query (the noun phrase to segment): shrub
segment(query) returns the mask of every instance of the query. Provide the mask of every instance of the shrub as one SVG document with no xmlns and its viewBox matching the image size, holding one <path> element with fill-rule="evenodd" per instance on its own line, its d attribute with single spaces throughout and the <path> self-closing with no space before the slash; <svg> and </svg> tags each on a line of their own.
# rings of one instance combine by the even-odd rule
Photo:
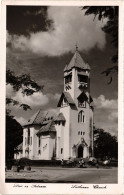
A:
<svg viewBox="0 0 124 195">
<path fill-rule="evenodd" d="M 18 164 L 21 166 L 30 166 L 31 164 L 31 160 L 27 158 L 21 158 L 20 160 L 19 158 Z"/>
</svg>

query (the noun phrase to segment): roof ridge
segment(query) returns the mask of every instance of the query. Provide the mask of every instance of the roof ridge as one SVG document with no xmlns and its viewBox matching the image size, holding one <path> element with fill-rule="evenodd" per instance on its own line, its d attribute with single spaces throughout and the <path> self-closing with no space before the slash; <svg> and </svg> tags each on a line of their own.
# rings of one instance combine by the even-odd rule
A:
<svg viewBox="0 0 124 195">
<path fill-rule="evenodd" d="M 41 110 L 40 108 L 33 122 L 34 123 Z"/>
<path fill-rule="evenodd" d="M 45 120 L 47 115 L 48 115 L 48 110 L 46 114 L 46 115 L 45 115 L 43 120 L 42 123 L 43 125 L 44 120 L 44 118 Z"/>
</svg>

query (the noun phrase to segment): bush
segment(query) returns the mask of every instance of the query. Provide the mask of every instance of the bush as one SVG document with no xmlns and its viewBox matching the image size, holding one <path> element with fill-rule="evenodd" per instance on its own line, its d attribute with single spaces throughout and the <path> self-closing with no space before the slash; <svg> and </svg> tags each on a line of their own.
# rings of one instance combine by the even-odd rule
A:
<svg viewBox="0 0 124 195">
<path fill-rule="evenodd" d="M 14 164 L 15 166 L 17 162 L 15 159 L 8 159 L 6 162 L 6 167 L 8 170 L 12 170 L 11 169 Z"/>
<path fill-rule="evenodd" d="M 21 160 L 20 158 L 18 162 L 19 166 L 30 166 L 31 164 L 31 160 L 27 158 L 21 158 Z"/>
</svg>

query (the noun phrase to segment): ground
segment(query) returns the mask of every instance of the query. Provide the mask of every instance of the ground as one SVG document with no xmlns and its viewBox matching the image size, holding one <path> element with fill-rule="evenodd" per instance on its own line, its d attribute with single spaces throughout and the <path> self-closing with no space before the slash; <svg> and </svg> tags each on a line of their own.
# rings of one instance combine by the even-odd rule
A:
<svg viewBox="0 0 124 195">
<path fill-rule="evenodd" d="M 52 167 L 32 167 L 32 169 L 33 170 L 29 171 L 20 170 L 20 172 L 7 171 L 6 174 L 6 182 L 10 182 L 29 183 L 33 182 L 34 183 L 81 183 L 96 184 L 113 183 L 117 183 L 117 175 L 118 169 L 114 167 L 110 168 L 98 168 L 100 169 L 94 168 L 72 168 Z"/>
</svg>

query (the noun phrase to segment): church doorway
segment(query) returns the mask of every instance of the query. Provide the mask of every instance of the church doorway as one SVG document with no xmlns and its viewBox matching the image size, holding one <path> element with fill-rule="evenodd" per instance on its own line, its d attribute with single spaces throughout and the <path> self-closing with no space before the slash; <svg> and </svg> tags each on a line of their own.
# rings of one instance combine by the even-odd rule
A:
<svg viewBox="0 0 124 195">
<path fill-rule="evenodd" d="M 78 148 L 78 158 L 84 157 L 83 156 L 83 146 L 81 144 Z"/>
</svg>

